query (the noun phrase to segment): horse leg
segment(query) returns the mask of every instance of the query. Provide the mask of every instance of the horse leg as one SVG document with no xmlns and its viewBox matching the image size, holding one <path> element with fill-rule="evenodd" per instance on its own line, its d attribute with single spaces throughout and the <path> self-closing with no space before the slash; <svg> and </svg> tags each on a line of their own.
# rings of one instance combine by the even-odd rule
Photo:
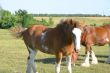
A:
<svg viewBox="0 0 110 73">
<path fill-rule="evenodd" d="M 98 61 L 96 57 L 94 52 L 91 50 L 91 54 L 92 60 L 91 64 L 98 64 Z"/>
<path fill-rule="evenodd" d="M 70 55 L 66 57 L 67 65 L 68 73 L 72 73 L 71 64 L 71 55 Z"/>
<path fill-rule="evenodd" d="M 30 48 L 28 48 L 29 52 L 28 61 L 27 69 L 26 73 L 31 73 L 31 69 L 32 69 L 34 73 L 38 73 L 36 67 L 34 63 L 35 56 L 37 52 L 33 50 Z"/>
<path fill-rule="evenodd" d="M 75 66 L 75 62 L 76 62 L 78 57 L 78 53 L 74 52 L 73 51 L 71 58 L 71 63 L 74 67 Z"/>
<path fill-rule="evenodd" d="M 109 55 L 106 61 L 105 60 L 106 63 L 110 63 L 110 43 L 109 46 Z"/>
<path fill-rule="evenodd" d="M 56 73 L 60 73 L 60 68 L 62 57 L 62 53 L 57 53 L 56 56 L 56 62 L 55 71 Z"/>
<path fill-rule="evenodd" d="M 90 56 L 89 58 L 90 54 L 90 46 L 87 45 L 86 48 L 86 57 L 84 61 L 85 62 L 80 65 L 84 67 L 89 67 L 90 66 L 89 61 Z M 89 49 L 88 50 L 88 48 L 89 48 Z"/>
</svg>

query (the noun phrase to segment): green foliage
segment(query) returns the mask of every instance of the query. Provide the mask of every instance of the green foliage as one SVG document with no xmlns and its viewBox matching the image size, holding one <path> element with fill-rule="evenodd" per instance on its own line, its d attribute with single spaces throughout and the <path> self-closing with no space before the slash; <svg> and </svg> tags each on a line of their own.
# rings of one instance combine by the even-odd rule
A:
<svg viewBox="0 0 110 73">
<path fill-rule="evenodd" d="M 110 26 L 110 22 L 104 22 L 103 25 L 108 25 L 109 24 Z"/>
<path fill-rule="evenodd" d="M 0 24 L 0 28 L 9 28 L 14 24 L 10 22 L 14 21 L 13 20 L 13 18 L 11 12 L 4 10 L 3 10 L 1 15 Z"/>
<path fill-rule="evenodd" d="M 46 20 L 42 18 L 41 22 L 43 22 L 41 24 L 48 26 L 49 25 L 47 21 Z"/>
<path fill-rule="evenodd" d="M 53 25 L 54 23 L 53 19 L 51 18 L 53 17 L 49 17 L 49 22 L 48 20 L 49 25 Z"/>
<path fill-rule="evenodd" d="M 24 26 L 24 20 L 25 16 L 27 16 L 28 15 L 26 10 L 22 10 L 20 9 L 17 11 L 15 11 L 15 15 L 17 18 L 17 23 L 21 24 L 24 28 L 25 24 Z"/>
<path fill-rule="evenodd" d="M 23 23 L 22 23 L 24 27 L 29 27 L 37 23 L 37 22 L 33 17 L 32 15 L 25 15 L 23 18 Z"/>
<path fill-rule="evenodd" d="M 42 18 L 41 21 L 37 20 L 37 24 L 41 24 L 46 26 L 50 26 L 54 24 L 52 17 L 49 17 L 48 22 L 46 19 Z"/>
<path fill-rule="evenodd" d="M 31 25 L 38 23 L 36 21 L 31 14 L 27 14 L 29 13 L 25 10 L 23 10 L 19 9 L 19 10 L 15 12 L 15 16 L 17 17 L 17 23 L 21 24 L 23 28 L 24 27 L 28 27 L 33 26 Z"/>
<path fill-rule="evenodd" d="M 13 27 L 14 26 L 19 25 L 23 27 L 28 27 L 32 25 L 37 23 L 35 19 L 34 19 L 32 15 L 28 14 L 26 10 L 22 10 L 20 8 L 19 10 L 15 12 L 15 16 L 14 14 L 10 14 L 12 13 L 6 10 L 0 10 L 0 28 L 6 29 L 7 28 Z"/>
</svg>

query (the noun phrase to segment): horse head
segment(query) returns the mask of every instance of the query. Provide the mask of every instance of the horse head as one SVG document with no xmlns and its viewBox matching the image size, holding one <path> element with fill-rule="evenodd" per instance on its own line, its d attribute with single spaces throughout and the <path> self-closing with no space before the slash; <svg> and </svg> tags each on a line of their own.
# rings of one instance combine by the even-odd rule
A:
<svg viewBox="0 0 110 73">
<path fill-rule="evenodd" d="M 71 19 L 67 19 L 61 22 L 64 24 L 68 24 L 71 28 L 72 29 L 74 29 L 72 31 L 76 38 L 75 40 L 75 44 L 76 48 L 75 46 L 77 53 L 80 49 L 80 40 L 82 31 L 82 27 L 79 22 Z"/>
<path fill-rule="evenodd" d="M 78 56 L 78 53 L 80 49 L 80 38 L 81 38 L 82 27 L 79 22 L 71 19 L 61 20 L 60 24 L 62 24 L 66 26 L 66 29 L 65 29 L 66 31 L 68 30 L 73 33 L 72 34 L 74 35 L 72 37 L 73 37 L 73 41 L 75 46 L 73 49 L 75 50 L 72 55 L 72 62 L 75 65 L 75 62 L 76 62 Z M 66 25 L 65 24 L 66 24 Z M 63 27 L 64 27 L 64 26 Z"/>
</svg>

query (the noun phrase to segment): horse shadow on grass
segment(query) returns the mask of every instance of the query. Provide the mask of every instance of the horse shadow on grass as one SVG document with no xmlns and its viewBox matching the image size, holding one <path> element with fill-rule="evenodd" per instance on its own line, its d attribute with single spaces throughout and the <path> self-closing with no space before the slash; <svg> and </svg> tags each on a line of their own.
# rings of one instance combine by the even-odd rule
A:
<svg viewBox="0 0 110 73">
<path fill-rule="evenodd" d="M 98 60 L 99 63 L 105 63 L 106 59 L 107 61 L 108 56 L 106 55 L 96 55 L 97 58 L 104 58 L 104 60 Z"/>
<path fill-rule="evenodd" d="M 107 58 L 109 56 L 105 55 L 96 55 L 96 57 L 103 58 Z M 86 56 L 84 55 L 78 55 L 84 57 Z"/>
<path fill-rule="evenodd" d="M 105 61 L 108 57 L 107 55 L 96 55 L 97 58 L 104 58 L 105 60 L 102 60 L 98 59 L 98 62 L 101 63 L 105 63 Z M 78 55 L 84 58 L 82 59 L 78 59 L 80 60 L 84 60 L 85 59 L 85 55 Z M 90 60 L 91 62 L 91 59 Z"/>
<path fill-rule="evenodd" d="M 42 59 L 36 59 L 35 62 L 41 62 L 45 64 L 55 64 L 55 58 L 44 58 Z"/>
<path fill-rule="evenodd" d="M 37 63 L 41 62 L 45 64 L 55 64 L 56 59 L 54 58 L 45 58 L 41 59 L 35 59 L 35 62 L 39 62 Z M 66 63 L 66 59 L 64 57 L 61 62 L 62 62 L 62 64 L 63 66 L 65 61 Z"/>
<path fill-rule="evenodd" d="M 35 59 L 35 62 L 41 62 L 45 64 L 55 64 L 56 59 L 54 58 L 44 58 L 40 59 Z M 96 55 L 97 58 L 107 58 L 109 57 L 106 55 Z M 77 62 L 78 61 L 83 61 L 85 57 L 85 55 L 78 55 L 84 58 L 78 58 Z M 64 57 L 62 60 L 62 65 L 64 65 L 65 67 L 66 63 L 65 65 L 66 59 Z M 98 60 L 98 62 L 103 63 L 105 63 L 105 60 L 107 59 L 103 60 Z M 76 65 L 81 65 L 79 64 L 78 64 Z"/>
</svg>

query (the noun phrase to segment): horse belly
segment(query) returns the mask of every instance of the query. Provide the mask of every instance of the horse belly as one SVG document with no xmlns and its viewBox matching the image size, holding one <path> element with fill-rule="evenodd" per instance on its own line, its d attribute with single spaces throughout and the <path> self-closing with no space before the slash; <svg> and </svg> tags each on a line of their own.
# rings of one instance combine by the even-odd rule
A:
<svg viewBox="0 0 110 73">
<path fill-rule="evenodd" d="M 107 37 L 106 39 L 102 39 L 98 41 L 97 45 L 102 46 L 103 46 L 110 41 L 109 40 Z"/>
<path fill-rule="evenodd" d="M 39 49 L 41 52 L 49 54 L 53 54 L 54 55 L 55 54 L 55 50 L 49 48 L 45 46 L 44 47 L 40 46 L 42 47 L 39 47 Z"/>
</svg>

